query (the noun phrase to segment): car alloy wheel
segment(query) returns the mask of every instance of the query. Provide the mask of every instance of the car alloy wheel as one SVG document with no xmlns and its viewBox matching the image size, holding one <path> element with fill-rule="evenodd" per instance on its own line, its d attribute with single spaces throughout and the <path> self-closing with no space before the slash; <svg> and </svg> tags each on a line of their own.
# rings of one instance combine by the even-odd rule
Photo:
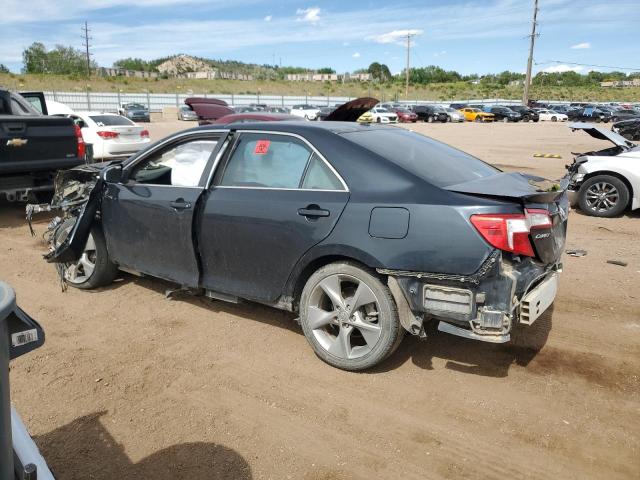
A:
<svg viewBox="0 0 640 480">
<path fill-rule="evenodd" d="M 508 123 L 509 120 L 508 117 L 504 117 L 502 121 L 505 123 Z"/>
<path fill-rule="evenodd" d="M 585 199 L 587 205 L 589 209 L 595 212 L 604 213 L 609 211 L 615 208 L 620 199 L 620 194 L 615 186 L 605 181 L 601 181 L 592 185 L 586 190 Z"/>
<path fill-rule="evenodd" d="M 552 115 L 551 120 L 552 122 L 556 122 L 557 121 L 557 117 L 553 116 Z"/>
<path fill-rule="evenodd" d="M 381 336 L 381 327 L 379 323 L 379 301 L 370 287 L 353 276 L 341 274 L 335 274 L 327 277 L 317 284 L 310 296 L 307 313 L 308 317 L 308 324 L 316 340 L 328 353 L 341 359 L 351 359 L 363 356 L 370 352 L 374 348 Z"/>
<path fill-rule="evenodd" d="M 87 282 L 93 274 L 96 267 L 97 254 L 95 241 L 92 234 L 89 234 L 86 245 L 78 261 L 74 263 L 67 264 L 65 270 L 64 276 L 66 281 L 72 284 L 81 284 Z"/>
<path fill-rule="evenodd" d="M 400 323 L 395 302 L 387 284 L 372 271 L 350 262 L 337 262 L 322 267 L 308 279 L 300 297 L 300 322 L 305 336 L 320 359 L 335 367 L 351 371 L 358 371 L 372 367 L 385 359 L 394 352 L 401 342 L 405 332 Z"/>
<path fill-rule="evenodd" d="M 428 116 L 428 120 L 427 118 L 428 123 L 432 123 L 434 122 L 434 118 L 432 116 Z"/>
</svg>

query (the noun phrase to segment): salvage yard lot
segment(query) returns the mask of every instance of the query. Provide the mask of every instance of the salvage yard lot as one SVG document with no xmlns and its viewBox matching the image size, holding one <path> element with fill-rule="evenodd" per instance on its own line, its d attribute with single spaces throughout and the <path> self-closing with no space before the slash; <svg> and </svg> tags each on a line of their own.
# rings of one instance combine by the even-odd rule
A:
<svg viewBox="0 0 640 480">
<path fill-rule="evenodd" d="M 59 479 L 198 478 L 260 479 L 437 478 L 603 478 L 612 479 L 639 478 L 640 454 L 640 213 L 613 219 L 596 219 L 572 210 L 566 249 L 586 249 L 585 258 L 563 257 L 565 265 L 547 344 L 538 355 L 435 333 L 425 343 L 408 336 L 394 356 L 373 371 L 357 374 L 333 369 L 315 358 L 292 315 L 251 303 L 235 305 L 192 297 L 165 299 L 166 282 L 124 275 L 113 286 L 93 293 L 71 289 L 62 294 L 54 268 L 40 258 L 46 247 L 39 237 L 30 238 L 21 206 L 0 204 L 0 277 L 15 288 L 19 304 L 43 325 L 48 337 L 44 347 L 12 363 L 12 399 Z M 558 178 L 574 152 L 603 148 L 608 145 L 559 124 L 468 124 L 415 124 L 407 127 L 472 153 L 501 168 Z M 148 126 L 153 140 L 190 125 L 184 122 L 154 122 Z M 563 159 L 532 158 L 533 153 L 559 153 Z M 39 218 L 34 228 L 39 235 L 44 231 L 48 218 Z M 606 260 L 624 260 L 626 267 L 607 264 Z"/>
</svg>

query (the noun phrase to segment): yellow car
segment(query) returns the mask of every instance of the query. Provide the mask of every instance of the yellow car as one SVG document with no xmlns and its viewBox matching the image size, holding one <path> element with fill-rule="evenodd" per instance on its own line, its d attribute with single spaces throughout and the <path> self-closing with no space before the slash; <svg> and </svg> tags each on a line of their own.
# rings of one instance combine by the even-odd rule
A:
<svg viewBox="0 0 640 480">
<path fill-rule="evenodd" d="M 374 119 L 373 115 L 370 111 L 368 111 L 364 113 L 357 119 L 358 124 L 359 123 L 373 123 Z"/>
<path fill-rule="evenodd" d="M 477 108 L 465 108 L 458 110 L 464 117 L 466 121 L 483 122 L 490 122 L 494 121 L 494 114 L 484 112 Z"/>
</svg>

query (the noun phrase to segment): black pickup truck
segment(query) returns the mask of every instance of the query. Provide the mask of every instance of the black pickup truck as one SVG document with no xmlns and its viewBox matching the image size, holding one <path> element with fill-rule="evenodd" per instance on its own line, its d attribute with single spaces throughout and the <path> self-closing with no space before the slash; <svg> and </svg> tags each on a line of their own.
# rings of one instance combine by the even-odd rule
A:
<svg viewBox="0 0 640 480">
<path fill-rule="evenodd" d="M 3 194 L 10 201 L 26 201 L 31 192 L 37 194 L 53 191 L 53 179 L 58 170 L 71 168 L 84 163 L 86 150 L 80 129 L 68 118 L 53 116 L 48 116 L 44 96 L 40 93 L 19 94 L 15 92 L 0 89 L 0 198 Z M 34 108 L 33 104 L 39 104 L 38 110 Z"/>
</svg>

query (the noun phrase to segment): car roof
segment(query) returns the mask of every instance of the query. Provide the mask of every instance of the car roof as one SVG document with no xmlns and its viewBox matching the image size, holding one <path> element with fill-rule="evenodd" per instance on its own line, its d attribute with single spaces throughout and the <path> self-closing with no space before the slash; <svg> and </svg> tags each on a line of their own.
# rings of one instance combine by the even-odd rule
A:
<svg viewBox="0 0 640 480">
<path fill-rule="evenodd" d="M 317 131 L 327 131 L 338 134 L 350 132 L 367 131 L 374 129 L 397 128 L 392 126 L 369 124 L 360 124 L 356 122 L 348 122 L 326 121 L 315 122 L 295 121 L 263 122 L 257 121 L 230 125 L 230 128 L 244 130 L 276 131 L 301 134 Z M 215 125 L 214 124 L 197 127 L 193 130 L 218 130 L 222 125 Z"/>
</svg>

